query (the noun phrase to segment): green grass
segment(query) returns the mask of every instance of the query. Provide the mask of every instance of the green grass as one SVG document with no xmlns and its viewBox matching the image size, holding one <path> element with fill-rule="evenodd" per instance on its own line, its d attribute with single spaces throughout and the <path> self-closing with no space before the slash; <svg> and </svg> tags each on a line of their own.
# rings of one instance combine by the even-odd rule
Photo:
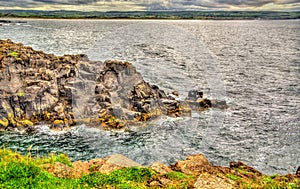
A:
<svg viewBox="0 0 300 189">
<path fill-rule="evenodd" d="M 59 162 L 69 166 L 70 167 L 72 167 L 72 163 L 69 158 L 66 154 L 61 154 L 57 155 L 53 154 L 48 155 L 50 156 L 44 157 L 39 157 L 35 159 L 36 164 L 40 165 L 43 164 L 52 164 L 56 162 Z"/>
<path fill-rule="evenodd" d="M 147 168 L 127 168 L 114 171 L 109 174 L 102 174 L 98 172 L 93 172 L 78 179 L 58 178 L 44 170 L 42 165 L 49 164 L 54 164 L 55 162 L 59 162 L 69 166 L 73 166 L 67 155 L 63 154 L 57 155 L 52 154 L 46 157 L 33 158 L 29 155 L 24 156 L 6 149 L 0 149 L 0 188 L 51 188 L 55 189 L 64 188 L 124 188 L 146 188 L 147 181 L 152 179 L 155 174 L 153 171 Z"/>
<path fill-rule="evenodd" d="M 94 187 L 99 188 L 111 186 L 114 186 L 118 188 L 141 188 L 145 187 L 147 181 L 151 179 L 154 175 L 155 173 L 149 169 L 147 168 L 125 168 L 127 169 L 123 169 L 114 171 L 110 174 L 103 174 L 96 172 L 86 175 L 79 179 L 79 183 L 82 185 L 85 185 L 89 187 Z"/>
<path fill-rule="evenodd" d="M 191 188 L 193 186 L 194 180 L 194 176 L 188 175 L 185 174 L 180 172 L 174 171 L 165 175 L 167 179 L 171 180 L 172 182 L 168 187 L 168 189 L 184 189 Z"/>
<path fill-rule="evenodd" d="M 68 163 L 71 161 L 66 161 L 64 156 L 60 155 L 56 156 L 50 156 L 44 159 L 42 158 L 34 159 L 29 156 L 31 155 L 24 156 L 6 149 L 0 149 L 0 188 L 54 188 L 72 188 L 77 186 L 77 183 L 72 180 L 68 179 L 60 179 L 52 175 L 41 168 L 40 169 L 40 165 L 52 162 L 57 162 Z"/>
<path fill-rule="evenodd" d="M 49 173 L 43 170 L 31 162 L 19 162 L 11 161 L 6 163 L 2 162 L 0 164 L 0 188 L 64 188 L 67 186 L 73 188 L 77 186 L 77 184 L 71 180 L 64 179 L 60 179 L 53 176 Z"/>
</svg>

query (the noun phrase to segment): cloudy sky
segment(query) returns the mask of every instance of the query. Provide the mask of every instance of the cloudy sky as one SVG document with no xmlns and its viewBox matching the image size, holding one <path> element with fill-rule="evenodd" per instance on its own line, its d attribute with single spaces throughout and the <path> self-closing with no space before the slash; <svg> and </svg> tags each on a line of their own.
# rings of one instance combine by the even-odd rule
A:
<svg viewBox="0 0 300 189">
<path fill-rule="evenodd" d="M 94 11 L 123 11 L 146 10 L 276 10 L 300 10 L 300 0 L 0 0 L 0 9 L 16 9 L 39 10 L 71 10 Z"/>
</svg>

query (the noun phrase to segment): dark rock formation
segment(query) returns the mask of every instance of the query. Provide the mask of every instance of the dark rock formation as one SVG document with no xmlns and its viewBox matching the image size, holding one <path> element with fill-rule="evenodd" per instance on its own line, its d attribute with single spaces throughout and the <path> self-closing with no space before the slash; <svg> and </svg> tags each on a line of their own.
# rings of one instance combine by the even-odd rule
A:
<svg viewBox="0 0 300 189">
<path fill-rule="evenodd" d="M 121 129 L 129 123 L 136 123 L 154 118 L 163 114 L 170 116 L 178 116 L 189 114 L 192 108 L 199 110 L 208 108 L 212 106 L 211 100 L 203 99 L 203 93 L 199 91 L 194 90 L 190 92 L 187 101 L 181 102 L 166 94 L 156 86 L 145 82 L 133 65 L 127 62 L 113 61 L 99 62 L 89 61 L 85 55 L 72 55 L 56 56 L 33 50 L 31 47 L 26 47 L 19 43 L 14 43 L 9 40 L 0 40 L 0 125 L 2 129 L 11 129 L 16 128 L 23 129 L 27 129 L 41 122 L 52 125 L 52 128 L 60 128 L 74 125 L 78 123 L 87 123 L 91 126 L 112 129 Z"/>
<path fill-rule="evenodd" d="M 0 23 L 12 23 L 12 21 L 8 20 L 0 20 Z"/>
<path fill-rule="evenodd" d="M 8 128 L 19 127 L 27 127 L 42 121 L 48 123 L 56 124 L 63 123 L 67 125 L 71 125 L 74 124 L 74 118 L 72 112 L 72 94 L 68 84 L 76 78 L 76 66 L 84 59 L 83 55 L 75 55 L 77 56 L 68 55 L 61 57 L 57 57 L 53 55 L 47 54 L 40 51 L 35 51 L 29 47 L 25 47 L 21 44 L 16 44 L 8 40 L 6 41 L 0 41 L 0 120 L 0 124 L 4 127 Z"/>
<path fill-rule="evenodd" d="M 18 21 L 4 20 L 0 20 L 0 25 L 1 23 L 5 24 L 9 24 L 14 23 L 12 24 L 19 23 L 28 23 L 25 21 Z"/>
</svg>

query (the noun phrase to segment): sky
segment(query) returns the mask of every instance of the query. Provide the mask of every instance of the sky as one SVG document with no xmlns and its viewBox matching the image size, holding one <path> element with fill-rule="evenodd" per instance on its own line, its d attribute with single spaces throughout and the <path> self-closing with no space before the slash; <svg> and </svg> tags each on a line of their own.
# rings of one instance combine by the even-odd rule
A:
<svg viewBox="0 0 300 189">
<path fill-rule="evenodd" d="M 293 11 L 297 10 L 300 11 L 300 0 L 0 0 L 0 9 L 11 9 L 34 10 L 69 10 L 92 11 L 135 11 L 158 10 L 252 10 L 257 11 L 262 10 L 285 11 Z"/>
</svg>

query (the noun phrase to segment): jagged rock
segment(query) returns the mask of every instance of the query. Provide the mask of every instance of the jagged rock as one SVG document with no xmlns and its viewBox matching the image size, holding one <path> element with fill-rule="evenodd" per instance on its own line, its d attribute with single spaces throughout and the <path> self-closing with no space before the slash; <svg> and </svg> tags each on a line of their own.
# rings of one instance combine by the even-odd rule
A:
<svg viewBox="0 0 300 189">
<path fill-rule="evenodd" d="M 172 169 L 168 166 L 160 162 L 155 162 L 151 164 L 150 163 L 149 168 L 150 168 L 154 171 L 160 174 L 166 174 L 172 172 Z"/>
<path fill-rule="evenodd" d="M 263 174 L 259 171 L 254 168 L 249 166 L 242 162 L 238 161 L 239 162 L 230 162 L 229 164 L 231 169 L 241 169 L 248 172 L 248 173 L 252 173 L 256 175 L 257 176 L 262 176 Z"/>
<path fill-rule="evenodd" d="M 171 94 L 177 97 L 179 96 L 179 92 L 177 91 L 172 91 Z"/>
<path fill-rule="evenodd" d="M 221 100 L 222 101 L 216 100 L 211 100 L 211 107 L 222 109 L 224 109 L 228 108 L 228 106 L 226 102 L 227 101 Z"/>
<path fill-rule="evenodd" d="M 96 163 L 96 168 L 94 165 L 94 171 L 97 171 L 103 173 L 110 173 L 115 170 L 128 167 L 141 167 L 141 165 L 128 158 L 124 156 L 119 154 L 115 154 L 107 157 L 102 161 Z"/>
<path fill-rule="evenodd" d="M 150 187 L 161 188 L 162 186 L 162 184 L 158 181 L 152 181 L 149 185 Z"/>
<path fill-rule="evenodd" d="M 60 178 L 73 178 L 74 176 L 74 168 L 72 168 L 64 164 L 59 162 L 55 162 L 54 164 L 50 165 L 51 164 L 47 165 L 44 165 L 44 169 L 53 175 Z"/>
<path fill-rule="evenodd" d="M 202 172 L 208 172 L 212 169 L 214 169 L 214 168 L 211 164 L 206 158 L 206 157 L 201 154 L 196 154 L 198 155 L 192 155 L 187 157 L 186 160 L 179 161 L 174 165 L 172 167 L 173 170 L 179 171 L 184 173 L 193 175 L 194 174 L 198 174 Z"/>
<path fill-rule="evenodd" d="M 107 163 L 113 164 L 123 167 L 140 167 L 141 165 L 136 162 L 135 162 L 132 160 L 120 154 L 116 154 L 114 155 L 108 156 L 108 157 L 104 159 L 106 164 Z"/>
<path fill-rule="evenodd" d="M 194 187 L 197 189 L 231 189 L 235 188 L 233 184 L 226 178 L 223 176 L 214 175 L 209 173 L 203 173 L 199 175 L 196 182 L 195 181 Z"/>
<path fill-rule="evenodd" d="M 170 116 L 176 116 L 189 115 L 192 109 L 202 110 L 211 107 L 211 102 L 207 99 L 203 99 L 203 93 L 196 90 L 190 92 L 187 102 L 178 101 L 171 97 L 157 87 L 144 81 L 140 73 L 138 73 L 133 65 L 127 62 L 113 61 L 107 61 L 103 63 L 98 61 L 89 61 L 86 55 L 71 55 L 57 56 L 40 51 L 36 51 L 19 43 L 14 43 L 9 40 L 0 40 L 0 128 L 7 130 L 14 128 L 23 129 L 30 129 L 38 123 L 42 122 L 51 125 L 53 129 L 62 129 L 80 123 L 85 123 L 90 126 L 108 129 L 121 129 L 130 123 L 136 123 L 148 120 L 164 114 Z"/>
<path fill-rule="evenodd" d="M 198 90 L 190 90 L 188 94 L 188 95 L 187 99 L 190 100 L 195 101 L 199 98 L 203 98 L 203 92 Z"/>
<path fill-rule="evenodd" d="M 75 66 L 79 61 L 83 55 L 75 55 L 77 56 L 68 55 L 61 57 L 57 57 L 53 55 L 46 54 L 39 51 L 35 51 L 29 47 L 25 47 L 21 44 L 16 44 L 8 40 L 4 41 L 0 41 L 0 98 L 0 119 L 4 124 L 0 124 L 5 127 L 29 127 L 38 122 L 42 121 L 54 123 L 62 122 L 65 124 L 72 124 L 72 115 L 68 112 L 71 112 L 70 100 L 72 97 L 65 84 L 70 81 L 75 77 Z"/>
<path fill-rule="evenodd" d="M 171 183 L 172 183 L 172 181 L 168 179 L 162 177 L 162 178 L 159 179 L 159 183 L 161 183 L 161 185 L 167 185 Z"/>
<path fill-rule="evenodd" d="M 90 173 L 89 167 L 90 169 L 90 164 L 87 162 L 75 161 L 77 162 L 73 162 L 72 164 L 74 171 L 73 177 L 76 178 L 80 178 L 80 177 L 89 173 Z"/>
<path fill-rule="evenodd" d="M 96 159 L 91 160 L 88 162 L 89 168 L 87 169 L 91 172 L 93 172 L 99 170 L 104 163 L 105 163 L 104 159 L 98 158 Z"/>
<path fill-rule="evenodd" d="M 299 166 L 296 172 L 296 174 L 299 178 L 300 176 L 300 166 Z"/>
</svg>

